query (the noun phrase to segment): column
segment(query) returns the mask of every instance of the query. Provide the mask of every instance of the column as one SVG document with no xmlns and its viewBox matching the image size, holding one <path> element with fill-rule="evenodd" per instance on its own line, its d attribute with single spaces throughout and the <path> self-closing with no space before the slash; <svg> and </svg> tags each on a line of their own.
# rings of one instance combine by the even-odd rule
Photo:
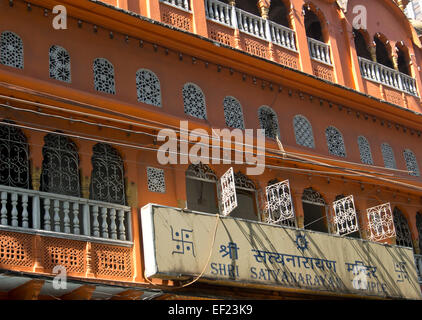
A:
<svg viewBox="0 0 422 320">
<path fill-rule="evenodd" d="M 192 12 L 193 16 L 193 29 L 194 33 L 200 35 L 204 37 L 208 37 L 207 20 L 206 21 L 205 8 L 205 3 L 203 0 L 197 1 L 199 0 L 192 0 L 191 3 Z"/>
</svg>

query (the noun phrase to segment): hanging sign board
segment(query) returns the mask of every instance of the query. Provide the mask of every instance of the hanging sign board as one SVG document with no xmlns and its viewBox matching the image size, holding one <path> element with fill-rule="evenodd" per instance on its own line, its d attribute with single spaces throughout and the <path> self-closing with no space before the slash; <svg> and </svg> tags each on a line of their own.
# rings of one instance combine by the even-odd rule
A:
<svg viewBox="0 0 422 320">
<path fill-rule="evenodd" d="M 221 284 L 232 286 L 240 285 L 258 288 L 267 287 L 289 291 L 340 295 L 373 296 L 398 298 L 421 299 L 421 291 L 417 276 L 413 253 L 410 248 L 382 244 L 369 241 L 286 227 L 272 225 L 221 216 L 216 230 L 217 215 L 184 212 L 180 209 L 149 204 L 141 209 L 143 242 L 146 276 L 155 278 L 186 280 L 196 277 L 206 268 L 200 281 L 211 281 Z M 206 264 L 211 249 L 211 259 Z M 214 230 L 216 239 L 213 244 Z"/>
</svg>

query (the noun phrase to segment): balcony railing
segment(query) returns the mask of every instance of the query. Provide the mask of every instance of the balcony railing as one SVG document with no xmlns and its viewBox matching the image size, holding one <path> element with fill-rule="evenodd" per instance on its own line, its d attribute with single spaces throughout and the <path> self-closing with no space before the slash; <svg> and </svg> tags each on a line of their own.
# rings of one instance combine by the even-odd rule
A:
<svg viewBox="0 0 422 320">
<path fill-rule="evenodd" d="M 131 228 L 131 209 L 130 207 L 86 199 L 12 187 L 0 186 L 0 198 L 1 202 L 0 217 L 0 226 L 7 226 L 25 231 L 26 230 L 39 230 L 70 235 L 78 237 L 83 236 L 93 237 L 115 241 L 132 241 Z"/>
<path fill-rule="evenodd" d="M 205 9 L 206 17 L 211 20 L 215 22 L 220 23 L 233 28 L 236 28 L 237 26 L 232 16 L 234 11 L 232 6 L 222 2 L 214 0 L 205 0 Z"/>
<path fill-rule="evenodd" d="M 240 31 L 266 41 L 268 41 L 293 51 L 297 51 L 294 31 L 286 27 L 262 18 L 217 0 L 205 0 L 205 10 L 207 19 L 222 24 L 231 28 L 239 29 Z"/>
<path fill-rule="evenodd" d="M 286 27 L 270 21 L 269 23 L 271 38 L 272 42 L 277 44 L 288 49 L 295 50 L 296 52 L 295 32 L 292 30 Z"/>
<path fill-rule="evenodd" d="M 415 253 L 415 262 L 417 271 L 418 279 L 419 282 L 422 286 L 422 255 L 416 255 Z"/>
<path fill-rule="evenodd" d="M 189 0 L 160 0 L 160 1 L 165 3 L 182 9 L 188 11 L 190 11 Z"/>
<path fill-rule="evenodd" d="M 310 53 L 311 58 L 320 62 L 327 64 L 332 65 L 330 54 L 330 46 L 323 42 L 310 38 L 308 38 L 308 45 Z"/>
<path fill-rule="evenodd" d="M 371 61 L 361 57 L 358 57 L 362 77 L 369 80 L 374 81 L 401 91 L 408 93 L 412 95 L 418 96 L 416 85 L 416 80 L 411 77 L 396 70 L 385 66 L 379 63 Z"/>
</svg>

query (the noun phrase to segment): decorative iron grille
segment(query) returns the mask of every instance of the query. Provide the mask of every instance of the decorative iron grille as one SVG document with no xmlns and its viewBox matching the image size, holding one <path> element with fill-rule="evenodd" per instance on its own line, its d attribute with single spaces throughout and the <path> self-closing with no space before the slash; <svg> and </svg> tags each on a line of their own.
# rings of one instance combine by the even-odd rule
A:
<svg viewBox="0 0 422 320">
<path fill-rule="evenodd" d="M 71 69 L 70 56 L 67 51 L 63 48 L 57 45 L 50 46 L 49 55 L 49 70 L 50 78 L 69 83 L 71 82 Z"/>
<path fill-rule="evenodd" d="M 10 31 L 6 31 L 1 34 L 0 39 L 0 63 L 7 66 L 23 69 L 24 65 L 24 56 L 23 43 L 21 39 L 18 35 Z"/>
<path fill-rule="evenodd" d="M 331 154 L 340 157 L 346 157 L 346 152 L 343 137 L 340 131 L 334 127 L 333 126 L 329 126 L 325 131 L 328 149 L 330 153 Z"/>
<path fill-rule="evenodd" d="M 285 179 L 285 181 L 280 182 L 270 185 L 266 187 L 266 204 L 265 208 L 267 214 L 266 219 L 268 223 L 276 224 L 280 224 L 287 220 L 293 220 L 295 217 L 291 195 L 289 181 Z"/>
<path fill-rule="evenodd" d="M 124 179 L 124 167 L 122 158 L 116 149 L 109 145 L 104 143 L 99 143 L 93 146 L 92 165 L 93 169 L 92 169 L 90 189 L 90 199 L 125 205 L 126 201 Z"/>
<path fill-rule="evenodd" d="M 42 170 L 40 181 L 40 190 L 42 191 L 67 195 L 71 196 L 80 197 L 79 157 L 76 145 L 73 141 L 66 137 L 56 134 L 49 133 L 44 138 L 45 143 L 42 151 L 43 155 Z"/>
<path fill-rule="evenodd" d="M 258 111 L 258 116 L 260 124 L 261 129 L 265 129 L 265 136 L 271 138 L 275 139 L 275 138 L 280 136 L 277 116 L 276 114 L 270 107 L 266 106 L 261 106 Z"/>
<path fill-rule="evenodd" d="M 138 101 L 155 106 L 162 107 L 161 98 L 161 91 L 160 82 L 158 78 L 152 71 L 144 69 L 139 69 L 136 74 L 136 84 Z"/>
<path fill-rule="evenodd" d="M 224 98 L 223 104 L 225 117 L 225 121 L 227 126 L 232 128 L 245 129 L 242 108 L 239 101 L 235 98 L 230 96 L 228 96 Z"/>
<path fill-rule="evenodd" d="M 236 186 L 234 177 L 233 168 L 231 167 L 220 179 L 220 184 L 219 182 L 220 189 L 221 215 L 228 216 L 237 206 Z"/>
<path fill-rule="evenodd" d="M 31 187 L 31 182 L 29 164 L 29 149 L 26 137 L 20 129 L 6 124 L 0 124 L 0 185 L 30 189 Z"/>
<path fill-rule="evenodd" d="M 396 244 L 402 246 L 410 247 L 413 248 L 411 233 L 409 227 L 408 223 L 402 212 L 396 207 L 395 206 L 393 213 L 393 218 L 394 224 L 396 231 Z"/>
<path fill-rule="evenodd" d="M 359 136 L 358 139 L 358 145 L 360 153 L 360 158 L 362 163 L 370 165 L 372 165 L 374 164 L 370 146 L 368 140 L 363 136 Z"/>
<path fill-rule="evenodd" d="M 392 148 L 388 143 L 384 143 L 381 145 L 381 149 L 385 167 L 388 168 L 395 169 L 397 168 L 394 153 Z"/>
<path fill-rule="evenodd" d="M 396 232 L 393 219 L 390 203 L 386 203 L 381 205 L 370 208 L 367 209 L 368 229 L 368 234 L 369 240 L 378 242 L 392 237 L 396 236 Z"/>
<path fill-rule="evenodd" d="M 349 195 L 351 196 L 344 197 L 338 200 L 333 202 L 334 214 L 335 212 L 334 221 L 336 234 L 343 236 L 357 231 L 359 230 L 358 221 L 355 207 L 354 202 L 353 195 Z"/>
<path fill-rule="evenodd" d="M 184 104 L 184 108 L 185 114 L 201 119 L 206 119 L 207 117 L 206 107 L 204 95 L 201 89 L 196 84 L 190 83 L 186 83 L 183 88 L 182 92 Z"/>
<path fill-rule="evenodd" d="M 296 141 L 297 144 L 303 146 L 310 148 L 315 148 L 315 144 L 314 139 L 312 127 L 310 123 L 304 116 L 300 115 L 296 115 L 293 120 L 293 124 Z"/>
<path fill-rule="evenodd" d="M 93 61 L 94 84 L 95 90 L 111 94 L 116 94 L 115 85 L 115 81 L 114 68 L 112 64 L 106 59 L 102 58 L 98 58 Z"/>
</svg>

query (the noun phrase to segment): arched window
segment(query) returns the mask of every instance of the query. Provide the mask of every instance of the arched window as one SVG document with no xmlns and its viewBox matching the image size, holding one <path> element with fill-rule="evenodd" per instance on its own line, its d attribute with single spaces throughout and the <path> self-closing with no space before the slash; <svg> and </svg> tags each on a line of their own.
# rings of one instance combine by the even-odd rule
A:
<svg viewBox="0 0 422 320">
<path fill-rule="evenodd" d="M 93 146 L 93 154 L 91 159 L 92 163 L 92 170 L 90 186 L 90 199 L 124 205 L 126 204 L 124 177 L 124 168 L 123 161 L 118 151 L 110 145 L 103 143 L 99 143 Z"/>
<path fill-rule="evenodd" d="M 98 58 L 93 61 L 94 84 L 95 90 L 111 94 L 115 94 L 115 81 L 114 68 L 112 64 L 108 60 L 104 58 Z"/>
<path fill-rule="evenodd" d="M 318 16 L 317 16 L 309 5 L 304 5 L 303 9 L 306 34 L 307 37 L 310 38 L 323 42 L 325 42 L 323 32 L 322 25 L 320 20 Z"/>
<path fill-rule="evenodd" d="M 138 101 L 155 106 L 162 107 L 161 96 L 161 91 L 160 82 L 158 78 L 152 71 L 144 69 L 139 69 L 136 74 L 136 84 Z"/>
<path fill-rule="evenodd" d="M 217 191 L 217 184 L 218 178 L 214 171 L 207 165 L 201 163 L 197 164 L 191 164 L 185 172 L 186 178 L 186 185 L 187 207 L 191 210 L 210 213 L 219 213 Z"/>
<path fill-rule="evenodd" d="M 57 45 L 52 45 L 49 50 L 49 72 L 50 78 L 69 83 L 71 82 L 71 68 L 70 57 L 67 51 L 63 48 Z"/>
<path fill-rule="evenodd" d="M 318 231 L 327 233 L 328 231 L 327 225 L 326 208 L 326 203 L 321 194 L 310 187 L 305 189 L 302 195 L 302 203 L 304 214 L 304 228 L 310 230 Z"/>
<path fill-rule="evenodd" d="M 416 176 L 420 176 L 419 166 L 418 165 L 416 157 L 413 152 L 409 149 L 405 149 L 403 153 L 404 158 L 406 163 L 407 170 L 409 171 L 409 175 Z"/>
<path fill-rule="evenodd" d="M 328 148 L 330 154 L 340 157 L 346 157 L 346 152 L 342 134 L 339 130 L 332 126 L 329 126 L 325 131 L 327 144 Z"/>
<path fill-rule="evenodd" d="M 29 162 L 29 149 L 26 136 L 24 134 L 19 128 L 0 123 L 0 184 L 12 187 L 31 189 L 31 180 Z"/>
<path fill-rule="evenodd" d="M 204 95 L 200 87 L 195 84 L 191 83 L 186 83 L 183 88 L 182 92 L 184 104 L 184 108 L 185 114 L 201 119 L 206 119 L 207 117 L 206 107 Z"/>
<path fill-rule="evenodd" d="M 312 127 L 309 121 L 304 116 L 300 115 L 296 115 L 293 120 L 293 124 L 296 141 L 297 144 L 303 146 L 310 148 L 315 148 L 315 144 L 314 139 Z"/>
<path fill-rule="evenodd" d="M 393 218 L 394 224 L 396 231 L 396 243 L 397 245 L 409 247 L 413 248 L 413 246 L 410 229 L 409 228 L 408 223 L 402 212 L 396 207 L 395 206 L 393 213 Z"/>
<path fill-rule="evenodd" d="M 276 23 L 284 26 L 290 28 L 290 24 L 289 11 L 288 6 L 285 5 L 284 1 L 273 1 L 271 4 L 269 11 L 269 20 L 270 20 Z"/>
<path fill-rule="evenodd" d="M 235 98 L 230 96 L 226 96 L 228 97 L 225 97 L 223 103 L 225 118 L 226 126 L 233 128 L 245 129 L 244 122 L 243 113 L 242 108 L 239 101 Z"/>
<path fill-rule="evenodd" d="M 396 169 L 396 162 L 393 150 L 389 144 L 387 143 L 382 143 L 381 147 L 382 157 L 383 155 L 384 164 L 386 168 Z"/>
<path fill-rule="evenodd" d="M 230 216 L 254 221 L 260 221 L 259 217 L 256 185 L 253 181 L 241 172 L 236 172 L 234 176 L 236 188 L 236 194 L 238 206 L 230 213 Z"/>
<path fill-rule="evenodd" d="M 419 211 L 416 215 L 416 225 L 418 232 L 419 250 L 420 253 L 422 253 L 422 215 Z"/>
<path fill-rule="evenodd" d="M 355 46 L 357 55 L 358 57 L 362 57 L 368 60 L 372 60 L 372 57 L 369 49 L 368 44 L 363 34 L 364 30 L 359 30 L 353 29 L 353 33 Z"/>
<path fill-rule="evenodd" d="M 270 107 L 266 106 L 261 106 L 258 111 L 258 116 L 260 124 L 261 129 L 265 129 L 265 136 L 271 138 L 281 137 L 280 136 L 280 135 L 277 116 L 276 114 Z"/>
<path fill-rule="evenodd" d="M 6 31 L 1 34 L 0 39 L 0 63 L 7 66 L 23 69 L 24 65 L 24 56 L 23 43 L 21 39 L 18 35 L 10 31 Z"/>
<path fill-rule="evenodd" d="M 391 48 L 388 48 L 385 42 L 387 42 L 382 40 L 381 36 L 374 35 L 374 40 L 376 47 L 376 58 L 377 62 L 390 68 L 394 68 L 391 58 Z"/>
<path fill-rule="evenodd" d="M 78 197 L 80 197 L 81 191 L 80 186 L 79 163 L 79 157 L 76 145 L 72 140 L 67 137 L 57 134 L 49 133 L 44 138 L 44 145 L 42 151 L 43 156 L 42 169 L 40 181 L 40 190 L 42 191 Z"/>
<path fill-rule="evenodd" d="M 360 153 L 360 158 L 362 163 L 370 165 L 373 165 L 373 159 L 369 142 L 368 141 L 365 136 L 359 136 L 357 140 Z"/>
<path fill-rule="evenodd" d="M 399 45 L 396 46 L 397 54 L 397 59 L 398 69 L 400 72 L 410 76 L 409 64 L 409 60 L 410 60 L 407 48 L 406 48 Z"/>
</svg>

